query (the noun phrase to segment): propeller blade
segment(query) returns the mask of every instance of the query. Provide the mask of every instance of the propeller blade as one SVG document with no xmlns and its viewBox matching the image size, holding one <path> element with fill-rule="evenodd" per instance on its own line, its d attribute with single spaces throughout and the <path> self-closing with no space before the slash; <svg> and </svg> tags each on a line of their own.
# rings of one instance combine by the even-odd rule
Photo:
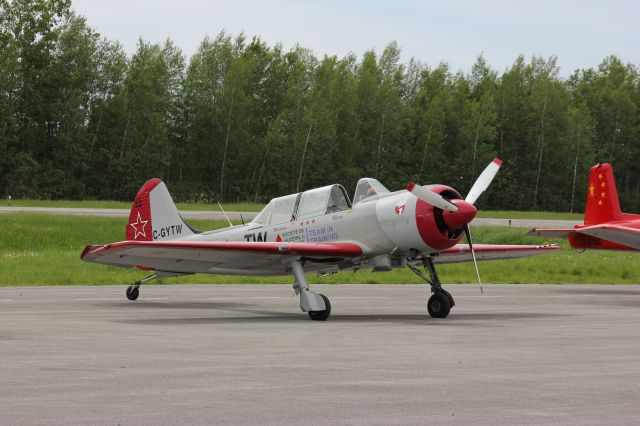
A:
<svg viewBox="0 0 640 426">
<path fill-rule="evenodd" d="M 472 242 L 471 236 L 470 229 L 468 224 L 465 224 L 463 228 L 471 251 L 474 264 L 476 273 L 477 274 L 478 282 L 480 289 L 482 295 L 483 293 L 483 289 L 480 277 L 479 270 L 475 253 Z"/>
<path fill-rule="evenodd" d="M 432 191 L 416 184 L 410 181 L 406 189 L 419 199 L 427 203 L 428 204 L 446 211 L 455 212 L 458 210 L 458 207 L 454 204 L 447 200 L 439 194 Z"/>
<path fill-rule="evenodd" d="M 502 163 L 502 161 L 498 158 L 494 158 L 492 162 L 487 166 L 477 179 L 469 192 L 465 200 L 466 201 L 472 204 L 475 204 L 475 202 L 483 192 L 487 189 L 497 173 Z"/>
</svg>

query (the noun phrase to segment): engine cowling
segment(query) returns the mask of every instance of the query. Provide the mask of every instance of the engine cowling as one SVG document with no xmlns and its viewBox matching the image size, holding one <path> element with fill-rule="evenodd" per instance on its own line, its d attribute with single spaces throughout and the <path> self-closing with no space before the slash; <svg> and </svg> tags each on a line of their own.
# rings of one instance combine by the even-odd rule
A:
<svg viewBox="0 0 640 426">
<path fill-rule="evenodd" d="M 458 207 L 458 212 L 445 212 L 420 200 L 407 191 L 379 200 L 376 207 L 376 213 L 379 222 L 385 233 L 400 250 L 407 251 L 412 249 L 427 251 L 431 249 L 444 250 L 458 243 L 464 234 L 463 226 L 474 218 L 477 211 L 473 205 L 464 201 L 458 192 L 448 186 L 440 185 L 432 185 L 427 188 L 445 197 Z"/>
</svg>

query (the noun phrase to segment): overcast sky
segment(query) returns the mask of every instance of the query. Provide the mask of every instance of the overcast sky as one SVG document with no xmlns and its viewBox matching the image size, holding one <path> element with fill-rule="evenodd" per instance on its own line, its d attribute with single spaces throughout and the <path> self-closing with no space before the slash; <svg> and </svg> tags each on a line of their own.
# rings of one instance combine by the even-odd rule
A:
<svg viewBox="0 0 640 426">
<path fill-rule="evenodd" d="M 409 0 L 375 1 L 286 1 L 233 0 L 229 1 L 182 0 L 73 0 L 74 10 L 86 17 L 90 26 L 109 39 L 120 41 L 128 53 L 134 53 L 138 38 L 159 43 L 170 37 L 189 57 L 206 35 L 215 36 L 222 30 L 234 34 L 243 31 L 249 36 L 258 35 L 271 46 L 280 41 L 287 50 L 297 43 L 312 50 L 320 57 L 325 54 L 343 56 L 351 51 L 359 56 L 371 47 L 380 53 L 388 41 L 398 41 L 405 62 L 413 57 L 431 66 L 445 60 L 455 70 L 469 71 L 477 56 L 482 53 L 491 67 L 501 71 L 511 65 L 520 53 L 529 59 L 531 55 L 557 56 L 562 75 L 566 77 L 575 69 L 597 66 L 609 54 L 619 55 L 624 62 L 640 65 L 640 2 L 616 0 L 541 0 L 517 1 L 499 0 L 413 1 Z"/>
</svg>

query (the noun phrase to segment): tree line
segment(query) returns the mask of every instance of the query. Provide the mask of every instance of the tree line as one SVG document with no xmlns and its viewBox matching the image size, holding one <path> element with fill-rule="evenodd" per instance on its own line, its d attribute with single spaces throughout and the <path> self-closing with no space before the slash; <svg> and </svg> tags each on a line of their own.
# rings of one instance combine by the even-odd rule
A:
<svg viewBox="0 0 640 426">
<path fill-rule="evenodd" d="M 361 55 L 315 57 L 311 50 L 298 45 L 286 51 L 280 44 L 270 46 L 259 38 L 224 33 L 204 39 L 190 59 L 170 40 L 160 44 L 139 40 L 136 52 L 128 56 L 121 45 L 102 36 L 73 11 L 69 0 L 0 0 L 0 153 L 0 193 L 20 197 L 51 199 L 132 199 L 140 185 L 151 176 L 163 178 L 177 201 L 265 201 L 272 197 L 338 182 L 352 191 L 359 177 L 375 177 L 392 190 L 403 188 L 408 181 L 450 184 L 464 195 L 483 168 L 496 155 L 504 160 L 503 167 L 488 193 L 480 201 L 481 207 L 497 209 L 579 211 L 584 208 L 589 167 L 597 161 L 613 163 L 623 208 L 640 210 L 640 81 L 637 67 L 611 55 L 595 68 L 576 70 L 567 78 L 561 79 L 556 57 L 517 57 L 512 65 L 500 73 L 479 56 L 469 72 L 454 71 L 444 62 L 432 66 L 415 60 L 401 63 L 399 45 L 391 41 L 380 54 L 372 49 Z"/>
</svg>

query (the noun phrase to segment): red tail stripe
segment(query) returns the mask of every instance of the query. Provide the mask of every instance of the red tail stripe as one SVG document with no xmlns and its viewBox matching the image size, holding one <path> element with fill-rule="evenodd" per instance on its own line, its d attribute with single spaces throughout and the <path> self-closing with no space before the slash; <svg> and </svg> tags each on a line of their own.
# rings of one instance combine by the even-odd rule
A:
<svg viewBox="0 0 640 426">
<path fill-rule="evenodd" d="M 153 240 L 152 229 L 152 221 L 149 194 L 157 185 L 161 183 L 161 180 L 157 178 L 152 178 L 143 185 L 138 192 L 133 203 L 126 229 L 126 240 L 149 241 Z"/>
</svg>

